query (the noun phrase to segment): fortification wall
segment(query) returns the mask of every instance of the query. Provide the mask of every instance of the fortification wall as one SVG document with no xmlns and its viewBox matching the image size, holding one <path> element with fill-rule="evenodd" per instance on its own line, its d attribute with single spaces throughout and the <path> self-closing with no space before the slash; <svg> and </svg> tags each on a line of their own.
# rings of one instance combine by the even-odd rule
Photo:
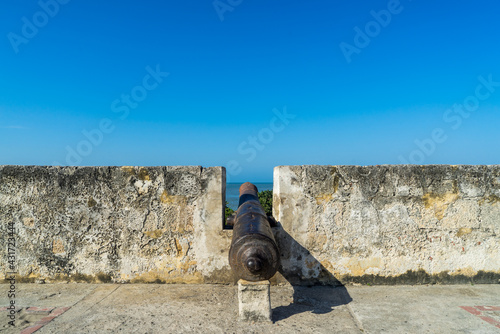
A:
<svg viewBox="0 0 500 334">
<path fill-rule="evenodd" d="M 324 282 L 333 281 L 368 283 L 469 283 L 499 283 L 500 274 L 500 166 L 402 165 L 386 166 L 281 166 L 274 169 L 274 215 L 281 223 L 286 234 L 295 240 L 293 249 L 289 250 L 282 259 L 282 266 L 289 276 L 304 280 Z"/>
<path fill-rule="evenodd" d="M 315 284 L 367 283 L 375 284 L 426 283 L 499 283 L 500 276 L 500 166 L 401 166 L 279 166 L 274 169 L 274 216 L 280 223 L 273 229 L 280 248 L 282 265 L 279 273 L 272 279 L 272 283 Z M 202 283 L 235 283 L 227 259 L 232 230 L 223 230 L 223 212 L 225 197 L 225 169 L 221 167 L 204 168 L 195 166 L 169 167 L 72 167 L 0 166 L 0 281 L 9 275 L 9 234 L 15 237 L 15 270 L 18 281 L 125 282 Z"/>
<path fill-rule="evenodd" d="M 231 236 L 222 231 L 222 219 L 225 194 L 225 169 L 221 167 L 205 168 L 193 166 L 184 167 L 51 167 L 29 166 L 0 166 L 0 212 L 2 248 L 0 267 L 0 278 L 4 278 L 9 271 L 7 240 L 10 222 L 15 228 L 15 262 L 18 280 L 32 282 L 43 279 L 48 282 L 59 281 L 114 282 L 137 282 L 198 283 L 231 280 L 227 257 Z"/>
</svg>

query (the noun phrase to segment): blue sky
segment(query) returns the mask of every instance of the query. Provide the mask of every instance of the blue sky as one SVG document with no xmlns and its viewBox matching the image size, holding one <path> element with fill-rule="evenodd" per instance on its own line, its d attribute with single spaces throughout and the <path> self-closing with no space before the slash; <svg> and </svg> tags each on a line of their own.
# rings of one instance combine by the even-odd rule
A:
<svg viewBox="0 0 500 334">
<path fill-rule="evenodd" d="M 271 181 L 273 166 L 292 164 L 498 164 L 500 136 L 500 29 L 498 23 L 499 3 L 494 1 L 456 1 L 452 4 L 427 0 L 375 1 L 259 1 L 237 0 L 197 1 L 132 1 L 108 2 L 68 0 L 7 1 L 0 12 L 0 164 L 73 165 L 180 165 L 227 166 L 229 181 Z"/>
</svg>

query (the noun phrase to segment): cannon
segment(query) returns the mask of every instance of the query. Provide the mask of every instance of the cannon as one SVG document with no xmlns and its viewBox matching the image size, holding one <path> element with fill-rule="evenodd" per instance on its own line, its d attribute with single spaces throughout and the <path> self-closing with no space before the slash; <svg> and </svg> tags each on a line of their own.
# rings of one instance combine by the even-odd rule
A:
<svg viewBox="0 0 500 334">
<path fill-rule="evenodd" d="M 229 262 L 234 275 L 239 279 L 243 279 L 249 281 L 260 281 L 270 279 L 277 271 L 279 264 L 279 250 L 275 241 L 271 227 L 270 221 L 258 199 L 258 191 L 256 186 L 248 182 L 241 185 L 240 189 L 239 206 L 234 216 L 227 220 L 230 225 L 233 225 L 233 235 L 231 245 L 229 252 Z"/>
</svg>

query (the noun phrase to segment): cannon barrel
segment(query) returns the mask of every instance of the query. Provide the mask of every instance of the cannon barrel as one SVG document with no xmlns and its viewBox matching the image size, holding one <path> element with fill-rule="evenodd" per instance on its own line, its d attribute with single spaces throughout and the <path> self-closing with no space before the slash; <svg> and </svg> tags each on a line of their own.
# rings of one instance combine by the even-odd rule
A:
<svg viewBox="0 0 500 334">
<path fill-rule="evenodd" d="M 240 187 L 240 192 L 239 205 L 234 218 L 233 235 L 231 245 L 229 252 L 229 262 L 235 276 L 239 279 L 243 279 L 249 281 L 255 281 L 266 280 L 272 277 L 277 271 L 279 264 L 279 250 L 275 241 L 271 227 L 267 216 L 259 201 L 257 187 L 251 183 L 247 182 Z"/>
</svg>

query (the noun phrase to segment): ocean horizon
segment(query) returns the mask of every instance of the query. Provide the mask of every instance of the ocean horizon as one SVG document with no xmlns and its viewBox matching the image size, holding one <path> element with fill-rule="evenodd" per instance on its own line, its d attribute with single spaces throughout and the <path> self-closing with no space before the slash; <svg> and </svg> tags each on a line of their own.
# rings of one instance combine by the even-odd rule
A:
<svg viewBox="0 0 500 334">
<path fill-rule="evenodd" d="M 245 182 L 235 183 L 237 182 L 233 183 L 227 183 L 226 186 L 226 200 L 228 203 L 228 207 L 229 207 L 234 210 L 238 209 L 239 199 L 239 187 Z M 260 193 L 260 191 L 269 190 L 273 190 L 273 183 L 271 182 L 263 182 L 261 183 L 253 183 L 257 188 Z"/>
</svg>

